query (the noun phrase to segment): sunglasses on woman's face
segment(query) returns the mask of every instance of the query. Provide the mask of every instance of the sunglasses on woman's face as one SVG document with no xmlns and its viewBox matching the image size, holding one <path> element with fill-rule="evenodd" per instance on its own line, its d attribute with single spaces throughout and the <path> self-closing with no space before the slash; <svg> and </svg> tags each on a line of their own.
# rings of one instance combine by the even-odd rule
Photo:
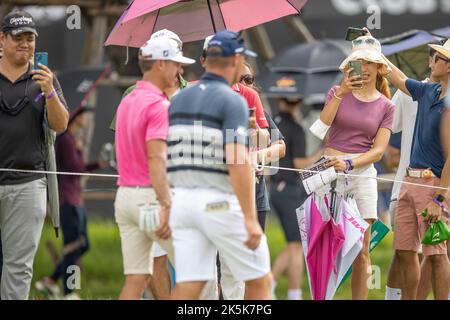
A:
<svg viewBox="0 0 450 320">
<path fill-rule="evenodd" d="M 245 83 L 246 85 L 250 85 L 249 86 L 254 84 L 254 80 L 255 80 L 254 76 L 250 74 L 246 74 L 241 76 L 240 81 L 241 83 Z"/>
<path fill-rule="evenodd" d="M 438 54 L 436 54 L 435 57 L 434 62 L 437 63 L 439 59 L 440 60 L 444 60 L 443 61 L 448 63 L 449 61 L 450 63 L 450 60 L 441 56 Z"/>
</svg>

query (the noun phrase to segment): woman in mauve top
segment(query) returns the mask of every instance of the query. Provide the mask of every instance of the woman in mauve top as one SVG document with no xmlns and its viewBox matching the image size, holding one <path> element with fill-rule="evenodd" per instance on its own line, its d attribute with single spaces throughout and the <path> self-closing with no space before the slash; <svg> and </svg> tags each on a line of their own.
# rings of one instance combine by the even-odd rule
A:
<svg viewBox="0 0 450 320">
<path fill-rule="evenodd" d="M 387 80 L 383 76 L 391 70 L 382 56 L 380 43 L 374 38 L 370 36 L 362 36 L 353 41 L 352 53 L 342 62 L 340 69 L 346 74 L 340 85 L 331 88 L 328 94 L 324 108 L 320 115 L 320 119 L 310 128 L 316 135 L 323 136 L 328 129 L 328 141 L 323 155 L 330 159 L 329 164 L 339 172 L 349 171 L 351 175 L 363 175 L 367 178 L 349 177 L 347 186 L 342 175 L 338 176 L 337 191 L 346 194 L 352 194 L 357 204 L 360 215 L 370 226 L 377 218 L 377 181 L 366 176 L 376 177 L 376 171 L 373 164 L 381 159 L 389 142 L 395 107 L 390 100 L 390 93 Z M 368 281 L 371 275 L 369 250 L 370 232 L 370 227 L 365 231 L 363 248 L 353 263 L 352 288 L 352 299 L 368 299 Z M 360 60 L 362 64 L 362 77 L 349 75 L 352 70 L 347 64 L 353 60 Z"/>
</svg>

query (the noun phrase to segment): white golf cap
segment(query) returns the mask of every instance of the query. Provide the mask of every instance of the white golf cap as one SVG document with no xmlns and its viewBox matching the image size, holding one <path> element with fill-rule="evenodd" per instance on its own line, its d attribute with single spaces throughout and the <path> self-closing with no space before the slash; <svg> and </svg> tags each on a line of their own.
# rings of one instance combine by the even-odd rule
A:
<svg viewBox="0 0 450 320">
<path fill-rule="evenodd" d="M 147 60 L 168 60 L 178 62 L 186 65 L 195 63 L 195 60 L 190 58 L 184 57 L 180 47 L 176 41 L 172 39 L 165 37 L 157 37 L 147 41 L 140 49 L 140 59 Z"/>
<path fill-rule="evenodd" d="M 167 29 L 163 29 L 153 33 L 150 38 L 151 39 L 162 37 L 164 37 L 175 40 L 178 44 L 181 48 L 183 44 L 183 43 L 177 34 Z"/>
<path fill-rule="evenodd" d="M 208 47 L 209 42 L 213 37 L 215 35 L 211 35 L 207 37 L 206 37 L 204 41 L 203 48 L 204 51 L 206 51 Z"/>
</svg>

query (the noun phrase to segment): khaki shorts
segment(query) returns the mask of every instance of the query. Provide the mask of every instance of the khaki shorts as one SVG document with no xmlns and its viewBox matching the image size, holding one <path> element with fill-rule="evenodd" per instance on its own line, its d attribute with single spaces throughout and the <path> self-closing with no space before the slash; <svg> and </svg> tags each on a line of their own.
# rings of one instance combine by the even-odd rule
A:
<svg viewBox="0 0 450 320">
<path fill-rule="evenodd" d="M 394 249 L 401 250 L 418 252 L 421 245 L 421 241 L 427 229 L 427 225 L 423 221 L 421 214 L 436 193 L 436 189 L 412 185 L 403 184 L 400 190 L 396 207 L 394 229 Z M 436 245 L 423 245 L 423 255 L 426 256 L 441 254 L 447 254 L 446 241 Z M 421 178 L 405 177 L 402 181 L 435 186 L 439 186 L 440 179 L 436 177 L 426 178 Z M 446 205 L 448 208 L 448 201 Z"/>
<path fill-rule="evenodd" d="M 151 274 L 153 270 L 153 262 L 152 247 L 153 241 L 157 241 L 161 248 L 167 252 L 169 260 L 173 262 L 173 254 L 172 239 L 162 240 L 157 238 L 153 232 L 142 231 L 139 227 L 139 214 L 140 216 L 139 206 L 146 204 L 157 204 L 156 196 L 152 188 L 145 187 L 119 187 L 116 195 L 115 204 L 115 218 L 119 227 L 124 269 L 124 275 L 135 274 Z"/>
</svg>

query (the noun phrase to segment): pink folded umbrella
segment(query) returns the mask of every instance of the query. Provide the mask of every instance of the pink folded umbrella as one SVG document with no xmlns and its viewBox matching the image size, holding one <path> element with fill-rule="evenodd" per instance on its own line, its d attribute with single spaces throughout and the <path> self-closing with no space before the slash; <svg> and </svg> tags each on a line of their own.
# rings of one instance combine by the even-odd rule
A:
<svg viewBox="0 0 450 320">
<path fill-rule="evenodd" d="M 324 215 L 329 217 L 327 221 L 319 210 L 315 201 L 311 201 L 310 212 L 310 219 L 309 242 L 308 251 L 306 259 L 308 267 L 310 279 L 312 295 L 314 300 L 324 300 L 326 296 L 328 284 L 332 270 L 335 269 L 335 260 L 342 247 L 345 237 L 342 223 L 336 224 L 328 212 Z M 328 209 L 329 207 L 327 199 L 321 199 L 326 202 Z"/>
<path fill-rule="evenodd" d="M 224 29 L 235 31 L 239 31 L 271 21 L 287 15 L 298 14 L 301 8 L 306 4 L 307 0 L 265 0 L 263 4 L 261 0 L 151 0 L 134 0 L 128 7 L 119 19 L 107 39 L 104 45 L 114 45 L 134 47 L 139 47 L 149 39 L 152 33 L 162 29 L 168 29 L 179 35 L 183 42 L 202 40 L 208 36 Z"/>
</svg>

